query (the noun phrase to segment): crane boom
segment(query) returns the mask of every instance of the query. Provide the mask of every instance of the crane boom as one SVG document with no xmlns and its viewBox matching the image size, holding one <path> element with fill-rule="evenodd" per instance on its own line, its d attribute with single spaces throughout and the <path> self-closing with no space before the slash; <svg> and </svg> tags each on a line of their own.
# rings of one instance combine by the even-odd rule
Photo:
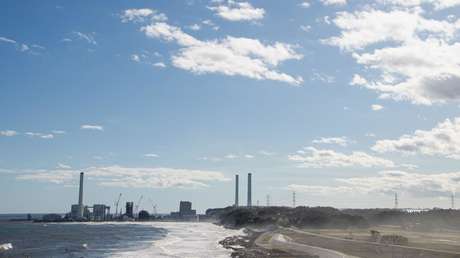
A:
<svg viewBox="0 0 460 258">
<path fill-rule="evenodd" d="M 135 212 L 137 215 L 139 208 L 139 207 L 143 198 L 143 195 L 141 195 L 138 201 L 135 206 Z"/>
<path fill-rule="evenodd" d="M 118 201 L 117 199 L 115 206 L 116 204 L 115 216 L 119 215 L 118 214 L 118 208 L 120 200 L 122 196 L 122 193 L 120 193 L 118 197 Z"/>
</svg>

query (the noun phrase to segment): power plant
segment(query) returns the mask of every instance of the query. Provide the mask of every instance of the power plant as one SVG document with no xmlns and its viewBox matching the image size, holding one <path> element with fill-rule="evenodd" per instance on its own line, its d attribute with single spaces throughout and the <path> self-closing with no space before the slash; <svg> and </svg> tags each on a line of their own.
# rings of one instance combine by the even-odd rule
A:
<svg viewBox="0 0 460 258">
<path fill-rule="evenodd" d="M 252 173 L 248 173 L 247 184 L 247 207 L 252 207 Z M 239 176 L 237 173 L 235 176 L 235 194 L 234 207 L 239 207 Z"/>
</svg>

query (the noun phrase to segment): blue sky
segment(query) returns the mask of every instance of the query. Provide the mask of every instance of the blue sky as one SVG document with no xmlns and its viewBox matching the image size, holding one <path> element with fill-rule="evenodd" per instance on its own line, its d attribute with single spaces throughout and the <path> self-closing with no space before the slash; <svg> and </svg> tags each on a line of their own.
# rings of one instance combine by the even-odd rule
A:
<svg viewBox="0 0 460 258">
<path fill-rule="evenodd" d="M 178 200 L 190 200 L 198 210 L 233 204 L 233 175 L 239 172 L 242 180 L 240 200 L 245 200 L 245 173 L 252 172 L 254 176 L 254 201 L 265 205 L 266 194 L 270 194 L 271 204 L 290 205 L 292 192 L 297 192 L 297 204 L 345 207 L 392 207 L 393 192 L 400 194 L 400 207 L 450 207 L 450 194 L 460 189 L 460 173 L 457 166 L 460 156 L 460 119 L 458 115 L 460 92 L 459 30 L 460 1 L 427 0 L 423 1 L 378 0 L 372 1 L 321 0 L 315 1 L 175 1 L 159 0 L 134 2 L 54 1 L 27 2 L 3 0 L 0 4 L 0 194 L 7 197 L 0 208 L 0 212 L 66 212 L 77 199 L 77 177 L 80 170 L 87 173 L 85 204 L 106 203 L 112 205 L 119 193 L 123 193 L 122 201 L 135 200 L 144 195 L 143 208 L 150 209 L 150 198 L 162 213 L 177 209 Z"/>
</svg>

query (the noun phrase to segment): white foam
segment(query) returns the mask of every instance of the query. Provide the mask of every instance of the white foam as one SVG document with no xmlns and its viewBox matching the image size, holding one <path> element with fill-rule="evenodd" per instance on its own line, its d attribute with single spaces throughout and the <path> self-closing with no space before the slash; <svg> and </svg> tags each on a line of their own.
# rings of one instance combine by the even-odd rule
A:
<svg viewBox="0 0 460 258">
<path fill-rule="evenodd" d="M 168 234 L 164 239 L 158 240 L 153 242 L 151 247 L 146 249 L 135 251 L 126 252 L 114 254 L 112 257 L 121 258 L 127 258 L 131 257 L 135 258 L 158 257 L 196 258 L 209 257 L 223 258 L 224 257 L 230 257 L 232 251 L 224 248 L 217 242 L 227 237 L 237 235 L 244 235 L 243 230 L 231 230 L 209 223 L 166 222 L 143 223 L 143 225 L 149 224 L 154 227 L 168 229 Z"/>
<path fill-rule="evenodd" d="M 0 252 L 6 251 L 12 249 L 13 249 L 13 245 L 10 243 L 6 243 L 4 244 L 0 244 Z"/>
</svg>

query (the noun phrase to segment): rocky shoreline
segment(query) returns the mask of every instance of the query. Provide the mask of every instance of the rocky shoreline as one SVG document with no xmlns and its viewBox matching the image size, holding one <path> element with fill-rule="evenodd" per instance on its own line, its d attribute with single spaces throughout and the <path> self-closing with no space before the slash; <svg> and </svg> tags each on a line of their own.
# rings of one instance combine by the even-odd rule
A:
<svg viewBox="0 0 460 258">
<path fill-rule="evenodd" d="M 218 242 L 225 248 L 232 250 L 231 258 L 249 258 L 272 257 L 281 257 L 286 258 L 295 257 L 287 253 L 281 251 L 273 250 L 266 249 L 255 244 L 256 239 L 264 232 L 258 232 L 246 228 L 245 231 L 246 235 L 242 236 L 231 236 L 224 239 Z"/>
</svg>

